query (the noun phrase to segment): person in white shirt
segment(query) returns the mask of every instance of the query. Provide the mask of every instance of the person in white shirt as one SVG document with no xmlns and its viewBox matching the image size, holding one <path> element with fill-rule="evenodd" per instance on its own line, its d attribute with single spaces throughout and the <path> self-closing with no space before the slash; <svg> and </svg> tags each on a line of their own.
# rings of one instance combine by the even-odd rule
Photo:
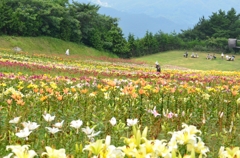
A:
<svg viewBox="0 0 240 158">
<path fill-rule="evenodd" d="M 221 57 L 223 60 L 224 55 L 222 52 Z"/>
<path fill-rule="evenodd" d="M 65 54 L 68 55 L 69 55 L 69 49 L 67 49 Z"/>
</svg>

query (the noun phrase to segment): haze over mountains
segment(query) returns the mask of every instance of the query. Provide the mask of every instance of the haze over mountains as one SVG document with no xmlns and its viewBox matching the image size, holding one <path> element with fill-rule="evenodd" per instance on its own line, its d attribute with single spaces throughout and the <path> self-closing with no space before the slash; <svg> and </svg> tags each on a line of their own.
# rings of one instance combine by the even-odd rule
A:
<svg viewBox="0 0 240 158">
<path fill-rule="evenodd" d="M 189 28 L 193 28 L 195 24 L 196 25 L 200 18 L 204 16 L 207 20 L 209 16 L 211 16 L 213 12 L 217 12 L 221 9 L 227 13 L 233 7 L 236 11 L 240 10 L 239 0 L 176 0 L 113 0 L 76 0 L 81 3 L 86 3 L 97 4 L 101 6 L 99 13 L 102 14 L 108 15 L 112 17 L 119 18 L 119 27 L 121 27 L 125 36 L 128 36 L 129 32 L 140 38 L 144 36 L 147 31 L 154 33 L 154 34 L 161 30 L 165 33 L 170 33 L 174 32 L 178 33 Z"/>
</svg>

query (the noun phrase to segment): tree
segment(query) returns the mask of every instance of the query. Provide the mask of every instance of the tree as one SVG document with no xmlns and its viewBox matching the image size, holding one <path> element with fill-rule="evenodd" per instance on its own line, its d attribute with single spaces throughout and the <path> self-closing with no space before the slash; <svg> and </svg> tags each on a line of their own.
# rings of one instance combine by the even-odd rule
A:
<svg viewBox="0 0 240 158">
<path fill-rule="evenodd" d="M 109 30 L 108 35 L 110 38 L 108 39 L 112 39 L 111 44 L 112 42 L 112 47 L 111 45 L 110 51 L 117 55 L 121 57 L 128 58 L 129 58 L 129 53 L 128 55 L 129 50 L 126 39 L 124 37 L 123 39 L 123 34 L 121 28 L 120 28 L 116 25 L 112 25 L 111 29 Z"/>
<path fill-rule="evenodd" d="M 158 51 L 164 51 L 168 50 L 169 41 L 168 38 L 168 34 L 166 33 L 162 33 L 164 32 L 160 31 L 154 35 L 158 43 Z"/>
<path fill-rule="evenodd" d="M 89 36 L 92 35 L 95 30 L 94 30 L 97 26 L 98 17 L 98 13 L 97 13 L 100 7 L 97 5 L 91 5 L 89 2 L 88 4 L 82 3 L 84 4 L 80 3 L 74 1 L 72 6 L 71 9 L 71 14 L 74 18 L 78 20 L 80 24 L 80 29 L 82 36 L 82 42 L 87 45 L 90 46 L 92 45 Z"/>
<path fill-rule="evenodd" d="M 199 22 L 195 25 L 193 31 L 192 29 L 193 38 L 194 36 L 193 40 L 205 40 L 212 35 L 212 29 L 210 25 L 209 20 L 205 19 L 204 15 L 203 17 L 199 19 Z"/>
<path fill-rule="evenodd" d="M 19 31 L 19 27 L 21 30 L 22 26 L 22 22 L 20 21 L 19 20 L 18 13 L 14 11 L 18 8 L 18 4 L 19 5 L 17 0 L 4 0 L 0 2 L 0 8 L 1 6 L 0 10 L 1 14 L 0 16 L 1 24 L 1 29 L 3 33 L 10 35 L 18 35 Z"/>
<path fill-rule="evenodd" d="M 138 56 L 137 53 L 136 49 L 137 45 L 136 47 L 136 41 L 134 35 L 130 33 L 128 36 L 127 40 L 129 49 L 129 55 L 130 57 L 134 57 L 135 55 L 135 57 Z"/>
<path fill-rule="evenodd" d="M 206 45 L 212 49 L 214 50 L 212 51 L 222 51 L 226 49 L 227 43 L 227 39 L 225 38 L 214 38 L 212 37 L 207 40 L 206 41 Z"/>
<path fill-rule="evenodd" d="M 236 37 L 240 35 L 240 14 L 237 14 L 234 8 L 230 8 L 232 9 L 228 11 L 226 16 L 229 21 L 228 30 L 229 28 L 229 38 L 237 38 L 239 37 Z"/>
<path fill-rule="evenodd" d="M 158 44 L 157 40 L 156 39 L 153 35 L 152 33 L 147 31 L 144 37 L 143 38 L 144 46 L 144 50 L 146 53 L 147 54 L 152 54 L 157 52 Z"/>
<path fill-rule="evenodd" d="M 0 22 L 1 20 L 0 25 L 0 34 L 9 34 L 10 30 L 9 24 L 13 13 L 13 8 L 12 10 L 11 6 L 7 5 L 7 4 L 6 0 L 2 0 L 1 2 L 0 0 Z"/>
<path fill-rule="evenodd" d="M 7 12 L 3 14 L 3 18 L 4 28 L 2 28 L 6 33 L 10 35 L 31 36 L 45 35 L 59 38 L 60 32 L 60 24 L 63 18 L 62 18 L 66 12 L 66 8 L 62 5 L 63 1 L 65 4 L 66 0 L 62 0 L 54 1 L 34 0 L 4 0 L 2 4 L 6 5 L 0 10 L 5 12 L 6 9 L 8 11 Z M 56 2 L 61 2 L 61 4 L 60 4 Z"/>
<path fill-rule="evenodd" d="M 213 13 L 212 17 L 211 15 L 210 17 L 210 21 L 209 19 L 210 26 L 212 29 L 212 36 L 216 38 L 217 37 L 228 37 L 229 35 L 229 28 L 228 30 L 229 21 L 226 16 L 225 12 L 221 10 L 220 9 L 218 13 Z"/>
<path fill-rule="evenodd" d="M 89 36 L 89 40 L 91 44 L 91 46 L 92 46 L 98 50 L 103 50 L 103 45 L 104 43 L 101 38 L 101 31 L 100 33 L 98 29 L 94 29 L 94 30 L 90 32 Z"/>
</svg>

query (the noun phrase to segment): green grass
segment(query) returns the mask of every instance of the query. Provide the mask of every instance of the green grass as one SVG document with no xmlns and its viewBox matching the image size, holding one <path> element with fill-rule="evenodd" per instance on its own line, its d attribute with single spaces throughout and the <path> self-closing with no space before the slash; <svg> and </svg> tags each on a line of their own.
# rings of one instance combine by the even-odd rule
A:
<svg viewBox="0 0 240 158">
<path fill-rule="evenodd" d="M 235 61 L 226 61 L 226 59 L 221 59 L 221 53 L 215 53 L 217 59 L 213 60 L 207 60 L 206 58 L 207 54 L 212 54 L 214 53 L 204 52 L 194 52 L 194 53 L 198 53 L 199 57 L 200 58 L 193 58 L 189 57 L 184 59 L 183 55 L 186 51 L 167 51 L 169 52 L 164 52 L 156 54 L 141 57 L 134 59 L 137 60 L 144 61 L 150 64 L 154 64 L 157 60 L 159 63 L 163 68 L 169 66 L 169 65 L 174 66 L 182 67 L 190 69 L 199 70 L 213 70 L 232 71 L 239 71 L 240 69 L 240 55 L 238 54 L 234 54 L 235 56 Z M 191 52 L 188 52 L 189 56 L 193 53 Z M 226 54 L 229 55 L 234 55 L 232 54 Z"/>
<path fill-rule="evenodd" d="M 72 55 L 77 56 L 75 55 L 84 56 L 101 56 L 116 57 L 116 56 L 109 53 L 98 51 L 92 48 L 87 47 L 83 45 L 70 42 L 66 42 L 62 40 L 54 38 L 48 37 L 25 37 L 5 36 L 0 36 L 0 49 L 8 49 L 12 50 L 15 47 L 19 47 L 25 52 L 31 53 L 48 54 L 61 55 L 65 55 L 66 50 L 70 48 L 70 55 Z"/>
</svg>

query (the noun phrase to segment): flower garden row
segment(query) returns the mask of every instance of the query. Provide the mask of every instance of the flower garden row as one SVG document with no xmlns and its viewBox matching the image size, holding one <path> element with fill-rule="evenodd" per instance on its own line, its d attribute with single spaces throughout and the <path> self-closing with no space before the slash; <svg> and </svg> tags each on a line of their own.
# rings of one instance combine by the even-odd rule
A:
<svg viewBox="0 0 240 158">
<path fill-rule="evenodd" d="M 8 54 L 0 53 L 1 69 L 6 68 L 6 72 L 0 73 L 0 142 L 0 152 L 2 156 L 19 151 L 29 151 L 29 155 L 42 157 L 57 154 L 75 157 L 92 157 L 96 156 L 105 157 L 139 157 L 177 157 L 185 156 L 222 157 L 239 156 L 238 142 L 240 138 L 238 136 L 240 124 L 239 118 L 240 110 L 240 76 L 238 72 L 165 70 L 160 74 L 155 73 L 154 68 L 143 65 L 136 66 L 136 63 L 120 63 L 88 61 L 82 61 L 36 56 L 26 58 L 25 54 Z"/>
</svg>

